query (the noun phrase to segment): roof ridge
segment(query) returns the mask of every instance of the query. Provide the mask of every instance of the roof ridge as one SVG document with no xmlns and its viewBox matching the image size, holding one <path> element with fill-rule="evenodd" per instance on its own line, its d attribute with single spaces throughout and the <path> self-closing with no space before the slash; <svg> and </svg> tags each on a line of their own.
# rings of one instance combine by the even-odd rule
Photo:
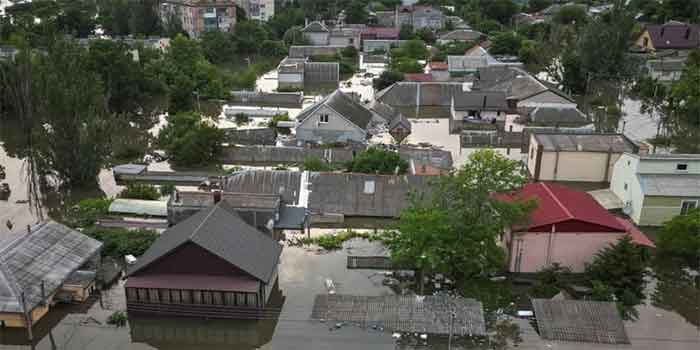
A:
<svg viewBox="0 0 700 350">
<path fill-rule="evenodd" d="M 551 190 L 547 184 L 543 182 L 540 183 L 548 194 L 557 204 L 565 213 L 568 217 L 569 219 L 573 219 L 574 217 L 570 211 L 568 209 Z"/>
<path fill-rule="evenodd" d="M 189 236 L 188 239 L 190 242 L 194 236 L 198 234 L 201 228 L 208 220 L 219 207 L 219 204 L 216 204 L 209 212 L 206 216 L 192 232 Z"/>
</svg>

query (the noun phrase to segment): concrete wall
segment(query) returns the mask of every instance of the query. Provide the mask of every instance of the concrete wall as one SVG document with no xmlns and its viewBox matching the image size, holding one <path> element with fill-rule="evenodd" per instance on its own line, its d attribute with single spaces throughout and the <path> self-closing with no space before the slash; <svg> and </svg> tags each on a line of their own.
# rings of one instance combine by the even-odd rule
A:
<svg viewBox="0 0 700 350">
<path fill-rule="evenodd" d="M 571 268 L 572 272 L 579 273 L 584 271 L 585 263 L 590 262 L 596 253 L 623 237 L 626 233 L 548 233 L 516 232 L 513 236 L 510 252 L 511 253 L 509 271 L 513 272 L 534 273 L 556 262 Z"/>
<path fill-rule="evenodd" d="M 299 125 L 296 129 L 297 139 L 301 141 L 330 143 L 337 142 L 344 142 L 351 140 L 358 142 L 364 142 L 366 139 L 366 132 L 347 120 L 331 109 L 326 106 L 322 106 Z M 320 123 L 320 115 L 328 113 L 329 117 L 328 123 Z"/>
<path fill-rule="evenodd" d="M 688 161 L 664 160 L 645 159 L 639 162 L 638 173 L 651 174 L 700 174 L 700 160 Z M 688 168 L 687 171 L 679 171 L 675 169 L 678 164 L 687 164 Z"/>
<path fill-rule="evenodd" d="M 328 45 L 329 37 L 329 33 L 327 32 L 319 32 L 321 33 L 314 32 L 310 32 L 308 33 L 304 33 L 304 34 L 308 39 L 312 45 Z"/>
<path fill-rule="evenodd" d="M 542 155 L 542 162 L 539 181 L 567 181 L 590 182 L 609 182 L 611 177 L 613 167 L 620 155 L 619 153 L 614 153 L 610 155 L 610 159 L 608 164 L 608 154 L 599 152 L 557 152 L 549 152 L 545 151 Z M 606 177 L 606 167 L 608 172 Z"/>
<path fill-rule="evenodd" d="M 299 89 L 303 88 L 304 82 L 304 73 L 303 72 L 299 73 L 278 73 L 278 87 L 281 88 L 299 88 Z"/>
<path fill-rule="evenodd" d="M 637 169 L 640 162 L 638 158 L 628 154 L 623 154 L 615 163 L 613 167 L 612 176 L 610 182 L 610 188 L 615 195 L 623 202 L 623 206 L 629 203 L 630 210 L 629 215 L 635 223 L 639 224 L 644 198 L 640 184 L 636 175 Z"/>
<path fill-rule="evenodd" d="M 348 46 L 352 46 L 356 48 L 358 51 L 360 48 L 360 43 L 361 41 L 359 35 L 358 36 L 350 37 L 339 37 L 333 36 L 329 37 L 329 44 L 331 45 Z"/>
<path fill-rule="evenodd" d="M 690 197 L 646 196 L 642 207 L 638 224 L 642 226 L 658 226 L 671 219 L 676 216 L 681 214 L 681 206 L 683 201 L 698 201 L 700 204 L 700 197 Z"/>
</svg>

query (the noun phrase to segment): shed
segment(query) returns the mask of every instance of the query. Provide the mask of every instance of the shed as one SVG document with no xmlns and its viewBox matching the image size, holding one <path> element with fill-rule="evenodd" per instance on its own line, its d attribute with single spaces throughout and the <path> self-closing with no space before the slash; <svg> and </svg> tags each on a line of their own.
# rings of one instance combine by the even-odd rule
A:
<svg viewBox="0 0 700 350">
<path fill-rule="evenodd" d="M 109 213 L 128 214 L 142 216 L 163 217 L 167 216 L 167 201 L 147 200 L 143 200 L 120 198 L 114 199 L 109 208 Z"/>
</svg>

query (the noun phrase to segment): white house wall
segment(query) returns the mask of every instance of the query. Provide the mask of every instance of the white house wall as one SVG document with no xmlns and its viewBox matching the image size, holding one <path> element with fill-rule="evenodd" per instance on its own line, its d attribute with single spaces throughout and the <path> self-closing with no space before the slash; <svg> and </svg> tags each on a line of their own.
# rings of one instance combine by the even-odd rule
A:
<svg viewBox="0 0 700 350">
<path fill-rule="evenodd" d="M 622 201 L 623 206 L 628 205 L 630 210 L 629 215 L 635 223 L 639 224 L 644 200 L 644 196 L 642 192 L 641 185 L 637 176 L 637 169 L 640 163 L 639 158 L 624 153 L 615 163 L 613 167 L 610 183 L 610 188 L 615 195 Z"/>
<path fill-rule="evenodd" d="M 539 180 L 546 181 L 568 181 L 591 182 L 609 182 L 614 164 L 620 156 L 620 154 L 611 153 L 610 164 L 606 164 L 608 155 L 607 153 L 597 152 L 559 152 L 559 158 L 557 162 L 557 152 L 543 152 Z M 606 168 L 608 168 L 607 178 L 606 176 Z"/>
<path fill-rule="evenodd" d="M 349 140 L 363 143 L 366 139 L 366 132 L 344 118 L 331 109 L 324 105 L 318 109 L 298 126 L 296 130 L 297 139 L 303 141 L 328 143 L 339 142 L 345 142 Z M 320 123 L 320 115 L 328 113 L 329 117 L 328 123 Z"/>
<path fill-rule="evenodd" d="M 328 41 L 329 33 L 327 32 L 309 32 L 303 34 L 308 38 L 312 45 L 319 46 L 324 45 L 328 45 Z"/>
</svg>

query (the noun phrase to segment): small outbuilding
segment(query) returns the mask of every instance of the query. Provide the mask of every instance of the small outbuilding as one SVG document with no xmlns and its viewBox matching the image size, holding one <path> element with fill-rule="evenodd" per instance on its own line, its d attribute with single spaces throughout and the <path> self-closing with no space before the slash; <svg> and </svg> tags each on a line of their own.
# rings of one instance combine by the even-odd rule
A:
<svg viewBox="0 0 700 350">
<path fill-rule="evenodd" d="M 533 299 L 532 303 L 538 331 L 542 339 L 553 341 L 563 341 L 585 343 L 612 344 L 631 344 L 624 323 L 614 302 L 605 302 L 582 300 L 565 300 Z"/>
</svg>

